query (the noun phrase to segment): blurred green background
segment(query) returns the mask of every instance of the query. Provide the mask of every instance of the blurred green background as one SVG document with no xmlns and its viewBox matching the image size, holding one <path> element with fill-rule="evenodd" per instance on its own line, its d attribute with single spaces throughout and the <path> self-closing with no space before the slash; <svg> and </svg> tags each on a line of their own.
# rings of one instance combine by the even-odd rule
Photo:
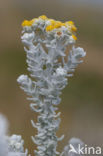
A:
<svg viewBox="0 0 103 156">
<path fill-rule="evenodd" d="M 26 96 L 22 90 L 21 91 L 16 81 L 17 77 L 22 74 L 27 74 L 26 67 L 26 58 L 22 43 L 20 38 L 21 34 L 21 22 L 25 19 L 31 19 L 39 16 L 43 14 L 47 15 L 47 17 L 52 18 L 63 21 L 69 20 L 73 20 L 78 28 L 77 37 L 78 37 L 77 46 L 83 47 L 87 53 L 87 55 L 84 60 L 84 63 L 79 66 L 74 75 L 74 77 L 69 79 L 69 84 L 64 90 L 62 96 L 62 101 L 58 109 L 62 112 L 61 116 L 62 120 L 58 134 L 59 136 L 63 133 L 65 134 L 65 138 L 60 144 L 58 148 L 60 152 L 71 137 L 78 137 L 82 139 L 86 144 L 91 145 L 96 145 L 101 146 L 103 143 L 103 1 L 101 0 L 36 0 L 8 0 L 0 0 L 0 113 L 4 114 L 8 118 L 10 125 L 9 133 L 12 134 L 12 133 L 21 134 L 25 141 L 25 147 L 28 147 L 31 153 L 33 153 L 33 149 L 37 147 L 32 143 L 30 136 L 36 134 L 36 130 L 32 128 L 30 123 L 30 119 L 34 119 L 36 122 L 36 115 L 30 110 L 29 105 L 29 101 L 26 100 Z"/>
</svg>

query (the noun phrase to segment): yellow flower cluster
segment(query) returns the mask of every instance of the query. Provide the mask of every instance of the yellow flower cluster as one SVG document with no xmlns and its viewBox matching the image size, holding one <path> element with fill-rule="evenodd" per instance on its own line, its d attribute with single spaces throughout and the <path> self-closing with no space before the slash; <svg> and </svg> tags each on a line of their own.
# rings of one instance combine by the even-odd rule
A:
<svg viewBox="0 0 103 156">
<path fill-rule="evenodd" d="M 49 20 L 51 24 L 46 27 L 46 31 L 53 31 L 51 30 L 59 28 L 65 25 L 63 24 L 65 23 L 59 22 L 61 21 L 56 21 L 52 19 L 50 20 Z"/>
<path fill-rule="evenodd" d="M 61 21 L 56 21 L 52 19 L 48 20 L 52 23 L 46 27 L 46 31 L 49 32 L 47 31 L 51 31 L 55 29 L 60 28 L 63 26 L 67 27 L 70 32 L 71 30 L 71 33 L 73 33 L 77 31 L 77 29 L 74 24 L 74 22 L 70 21 L 68 21 L 64 23 L 60 22 Z M 77 40 L 77 37 L 73 34 L 72 36 L 74 40 Z"/>
<path fill-rule="evenodd" d="M 77 37 L 74 35 L 72 35 L 73 39 L 76 40 L 77 40 Z"/>
<path fill-rule="evenodd" d="M 36 20 L 38 19 L 47 20 L 47 17 L 44 15 L 40 16 L 38 17 L 40 18 L 35 18 L 29 21 L 28 20 L 24 20 L 22 23 L 22 25 L 23 27 L 28 26 L 32 26 L 32 25 L 35 21 Z"/>
<path fill-rule="evenodd" d="M 29 21 L 28 20 L 24 20 L 22 23 L 22 25 L 23 27 L 28 26 L 32 26 L 32 24 L 33 24 L 35 20 L 33 19 Z"/>
<path fill-rule="evenodd" d="M 74 22 L 70 21 L 63 23 L 59 21 L 56 21 L 52 19 L 50 20 L 48 20 L 52 23 L 46 27 L 46 31 L 50 31 L 54 29 L 62 27 L 62 26 L 69 27 L 71 30 L 72 31 L 74 32 L 78 30 L 77 29 L 74 24 Z"/>
<path fill-rule="evenodd" d="M 75 23 L 71 21 L 67 21 L 66 23 L 65 21 L 65 26 L 70 27 L 71 31 L 76 32 L 77 30 L 77 29 L 74 24 Z"/>
<path fill-rule="evenodd" d="M 45 28 L 47 32 L 51 31 L 55 29 L 61 28 L 62 26 L 66 26 L 64 27 L 68 28 L 68 30 L 72 33 L 76 32 L 77 30 L 77 29 L 74 24 L 74 22 L 70 21 L 68 21 L 64 23 L 60 21 L 52 20 L 54 19 L 48 19 L 45 15 L 41 15 L 43 16 L 39 16 L 38 18 L 35 18 L 29 21 L 28 20 L 24 20 L 22 24 L 23 27 L 28 26 L 32 26 L 32 25 L 35 21 L 36 20 L 41 19 L 45 21 L 49 21 L 51 23 L 45 27 L 47 28 Z M 77 40 L 76 36 L 73 34 L 72 36 L 74 40 Z"/>
<path fill-rule="evenodd" d="M 48 18 L 44 15 L 38 17 L 43 20 L 47 20 Z"/>
</svg>

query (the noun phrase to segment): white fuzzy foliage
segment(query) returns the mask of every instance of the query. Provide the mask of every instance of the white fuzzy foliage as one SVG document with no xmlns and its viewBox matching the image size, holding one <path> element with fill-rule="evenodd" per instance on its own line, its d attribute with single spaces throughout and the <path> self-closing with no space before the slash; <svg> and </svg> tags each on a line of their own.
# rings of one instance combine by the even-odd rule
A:
<svg viewBox="0 0 103 156">
<path fill-rule="evenodd" d="M 62 26 L 60 30 L 62 35 L 58 35 L 57 31 L 55 28 L 54 30 L 50 32 L 46 32 L 45 30 L 45 26 L 48 25 L 49 21 L 45 21 L 41 19 L 38 19 L 31 27 L 29 26 L 25 26 L 23 30 L 23 34 L 21 38 L 23 43 L 25 47 L 24 49 L 26 52 L 27 58 L 28 70 L 30 73 L 29 77 L 26 75 L 21 75 L 17 80 L 21 87 L 21 88 L 31 97 L 27 99 L 34 101 L 30 105 L 31 109 L 39 114 L 37 119 L 37 123 L 34 123 L 33 119 L 31 122 L 34 128 L 37 128 L 38 131 L 36 136 L 32 138 L 35 144 L 37 144 L 37 150 L 35 150 L 35 152 L 36 156 L 55 156 L 59 154 L 56 150 L 58 142 L 59 141 L 63 139 L 63 136 L 59 138 L 55 135 L 59 127 L 60 121 L 60 112 L 58 113 L 56 112 L 58 109 L 57 105 L 60 104 L 61 98 L 60 99 L 61 92 L 65 87 L 68 83 L 68 77 L 71 77 L 74 71 L 78 64 L 82 63 L 81 57 L 82 58 L 86 55 L 85 51 L 81 48 L 80 47 L 76 48 L 73 45 L 70 53 L 66 55 L 68 55 L 67 61 L 65 61 L 67 48 L 70 44 L 74 45 L 75 42 L 72 36 L 71 37 L 71 32 L 68 32 L 66 27 Z"/>
<path fill-rule="evenodd" d="M 7 138 L 7 139 L 9 147 L 9 151 L 14 152 L 19 152 L 23 153 L 24 149 L 23 146 L 24 142 L 21 137 L 20 135 L 13 135 Z"/>
<path fill-rule="evenodd" d="M 0 115 L 0 156 L 27 156 L 28 154 L 28 153 L 26 150 L 24 153 L 24 149 L 23 146 L 24 142 L 21 137 L 22 136 L 17 135 L 7 136 L 8 128 L 8 123 L 6 119 L 3 115 Z"/>
</svg>

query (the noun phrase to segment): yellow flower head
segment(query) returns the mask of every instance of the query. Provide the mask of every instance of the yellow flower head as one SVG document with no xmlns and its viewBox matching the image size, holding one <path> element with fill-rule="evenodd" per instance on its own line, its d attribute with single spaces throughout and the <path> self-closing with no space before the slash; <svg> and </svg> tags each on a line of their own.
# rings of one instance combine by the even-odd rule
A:
<svg viewBox="0 0 103 156">
<path fill-rule="evenodd" d="M 75 22 L 71 21 L 66 22 L 70 25 L 74 25 L 74 23 Z"/>
<path fill-rule="evenodd" d="M 65 26 L 69 27 L 71 30 L 71 31 L 76 32 L 77 30 L 77 29 L 74 24 L 75 23 L 71 21 L 67 21 L 66 23 L 65 21 Z"/>
<path fill-rule="evenodd" d="M 56 21 L 52 19 L 48 20 L 50 21 L 51 25 L 55 25 L 55 23 Z"/>
<path fill-rule="evenodd" d="M 52 25 L 48 25 L 46 28 L 47 33 L 48 31 L 52 31 L 54 28 L 54 26 Z"/>
<path fill-rule="evenodd" d="M 44 15 L 38 17 L 41 18 L 43 20 L 47 20 L 48 18 Z"/>
<path fill-rule="evenodd" d="M 38 17 L 40 18 L 35 18 L 29 21 L 30 20 L 24 20 L 22 23 L 22 25 L 23 27 L 28 26 L 32 26 L 32 25 L 35 21 L 36 20 L 38 19 L 47 20 L 47 17 L 44 15 L 40 16 Z"/>
<path fill-rule="evenodd" d="M 73 39 L 76 40 L 77 40 L 77 37 L 74 35 L 72 35 Z"/>
<path fill-rule="evenodd" d="M 78 31 L 77 30 L 77 28 L 73 25 L 72 27 L 71 25 L 71 30 L 74 32 Z"/>
<path fill-rule="evenodd" d="M 27 26 L 32 26 L 33 22 L 34 24 L 35 19 L 33 19 L 29 21 L 28 20 L 24 20 L 22 23 L 23 28 L 24 27 Z"/>
<path fill-rule="evenodd" d="M 56 29 L 61 27 L 65 24 L 59 21 L 57 21 L 50 19 L 52 20 L 48 20 L 52 23 L 46 27 L 46 31 L 53 31 L 51 30 Z"/>
<path fill-rule="evenodd" d="M 60 28 L 62 26 L 62 22 L 58 21 L 56 23 L 55 21 L 54 27 L 56 28 Z"/>
</svg>

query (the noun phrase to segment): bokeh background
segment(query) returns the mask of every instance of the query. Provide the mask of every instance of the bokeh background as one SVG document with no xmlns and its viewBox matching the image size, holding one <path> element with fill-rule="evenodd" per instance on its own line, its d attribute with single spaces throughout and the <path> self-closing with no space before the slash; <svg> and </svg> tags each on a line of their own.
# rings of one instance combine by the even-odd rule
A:
<svg viewBox="0 0 103 156">
<path fill-rule="evenodd" d="M 31 19 L 40 15 L 45 14 L 50 18 L 64 21 L 69 20 L 73 20 L 78 28 L 77 37 L 78 37 L 77 46 L 83 47 L 87 53 L 83 64 L 79 66 L 74 75 L 74 77 L 69 79 L 69 84 L 64 90 L 62 96 L 62 101 L 58 109 L 62 112 L 61 116 L 62 120 L 58 134 L 60 136 L 63 132 L 65 135 L 65 139 L 60 143 L 58 147 L 60 152 L 71 137 L 77 137 L 83 140 L 86 144 L 98 146 L 103 144 L 103 0 L 0 0 L 0 113 L 4 114 L 8 118 L 10 125 L 9 132 L 10 134 L 14 133 L 22 135 L 25 141 L 25 147 L 29 147 L 30 153 L 33 153 L 33 149 L 37 147 L 32 143 L 30 136 L 36 134 L 36 130 L 31 127 L 30 120 L 33 118 L 36 122 L 36 115 L 30 110 L 29 105 L 29 101 L 26 100 L 26 96 L 24 92 L 20 89 L 16 81 L 17 77 L 22 74 L 27 74 L 26 66 L 26 57 L 20 37 L 22 28 L 21 27 L 21 22 L 25 19 Z"/>
</svg>

